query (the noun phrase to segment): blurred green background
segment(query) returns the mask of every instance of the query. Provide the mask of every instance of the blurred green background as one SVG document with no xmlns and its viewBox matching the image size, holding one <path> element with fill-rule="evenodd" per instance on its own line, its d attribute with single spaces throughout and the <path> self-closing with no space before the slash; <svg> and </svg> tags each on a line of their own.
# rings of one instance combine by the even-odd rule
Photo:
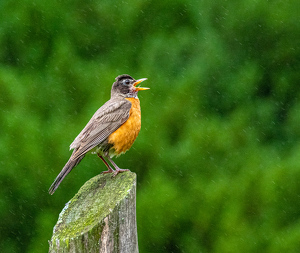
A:
<svg viewBox="0 0 300 253">
<path fill-rule="evenodd" d="M 126 154 L 115 160 L 119 166 L 136 172 L 138 177 L 137 202 L 137 213 L 139 248 L 142 253 L 167 252 L 300 252 L 300 41 L 299 0 L 260 1 L 256 0 L 208 1 L 181 0 L 175 1 L 148 0 L 116 1 L 61 1 L 25 0 L 21 1 L 1 0 L 0 5 L 0 157 L 0 252 L 47 252 L 53 227 L 63 206 L 87 180 L 106 169 L 103 163 L 95 156 L 90 155 L 66 178 L 52 197 L 47 193 L 49 187 L 70 156 L 69 145 L 94 113 L 110 96 L 111 85 L 117 75 L 126 73 L 136 78 L 148 78 L 144 85 L 152 88 L 139 94 L 142 108 L 142 130 L 132 149 Z"/>
</svg>

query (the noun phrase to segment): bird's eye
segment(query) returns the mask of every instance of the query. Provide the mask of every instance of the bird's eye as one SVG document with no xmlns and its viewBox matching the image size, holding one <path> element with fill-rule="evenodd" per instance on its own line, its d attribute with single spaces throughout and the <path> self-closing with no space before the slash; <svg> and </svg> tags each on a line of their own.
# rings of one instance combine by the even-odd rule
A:
<svg viewBox="0 0 300 253">
<path fill-rule="evenodd" d="M 130 82 L 127 78 L 124 82 L 125 85 L 129 85 L 130 83 Z"/>
</svg>

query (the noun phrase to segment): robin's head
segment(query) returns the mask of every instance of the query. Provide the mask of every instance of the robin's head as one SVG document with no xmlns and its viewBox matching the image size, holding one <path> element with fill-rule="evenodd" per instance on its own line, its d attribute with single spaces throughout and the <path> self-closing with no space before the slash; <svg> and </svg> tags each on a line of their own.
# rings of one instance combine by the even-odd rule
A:
<svg viewBox="0 0 300 253">
<path fill-rule="evenodd" d="M 138 91 L 142 90 L 146 90 L 150 88 L 145 88 L 137 86 L 140 83 L 148 79 L 146 78 L 136 80 L 130 76 L 126 74 L 124 74 L 117 77 L 116 76 L 116 81 L 114 82 L 112 87 L 111 94 L 112 98 L 114 96 L 133 97 L 137 97 L 137 95 Z"/>
</svg>

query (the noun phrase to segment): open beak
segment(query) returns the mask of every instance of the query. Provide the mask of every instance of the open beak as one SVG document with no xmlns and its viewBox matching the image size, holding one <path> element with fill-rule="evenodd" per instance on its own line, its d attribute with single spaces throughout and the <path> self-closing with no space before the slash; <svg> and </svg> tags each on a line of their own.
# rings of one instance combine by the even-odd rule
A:
<svg viewBox="0 0 300 253">
<path fill-rule="evenodd" d="M 146 80 L 147 80 L 147 78 L 143 78 L 138 80 L 132 85 L 136 88 L 137 91 L 143 90 L 147 90 L 151 88 L 143 87 L 138 87 L 140 86 L 136 87 L 136 86 L 142 82 Z"/>
</svg>

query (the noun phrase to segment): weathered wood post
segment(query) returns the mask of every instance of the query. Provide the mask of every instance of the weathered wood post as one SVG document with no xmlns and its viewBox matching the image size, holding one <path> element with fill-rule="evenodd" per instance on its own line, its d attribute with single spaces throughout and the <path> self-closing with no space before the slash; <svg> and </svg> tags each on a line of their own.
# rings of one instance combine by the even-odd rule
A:
<svg viewBox="0 0 300 253">
<path fill-rule="evenodd" d="M 138 246 L 136 220 L 136 174 L 131 172 L 125 172 L 118 175 L 114 178 L 111 178 L 111 174 L 99 175 L 87 181 L 79 191 L 66 205 L 60 214 L 57 223 L 54 228 L 49 250 L 50 253 L 65 252 L 87 252 L 91 253 L 95 252 L 106 253 L 138 253 Z"/>
</svg>

